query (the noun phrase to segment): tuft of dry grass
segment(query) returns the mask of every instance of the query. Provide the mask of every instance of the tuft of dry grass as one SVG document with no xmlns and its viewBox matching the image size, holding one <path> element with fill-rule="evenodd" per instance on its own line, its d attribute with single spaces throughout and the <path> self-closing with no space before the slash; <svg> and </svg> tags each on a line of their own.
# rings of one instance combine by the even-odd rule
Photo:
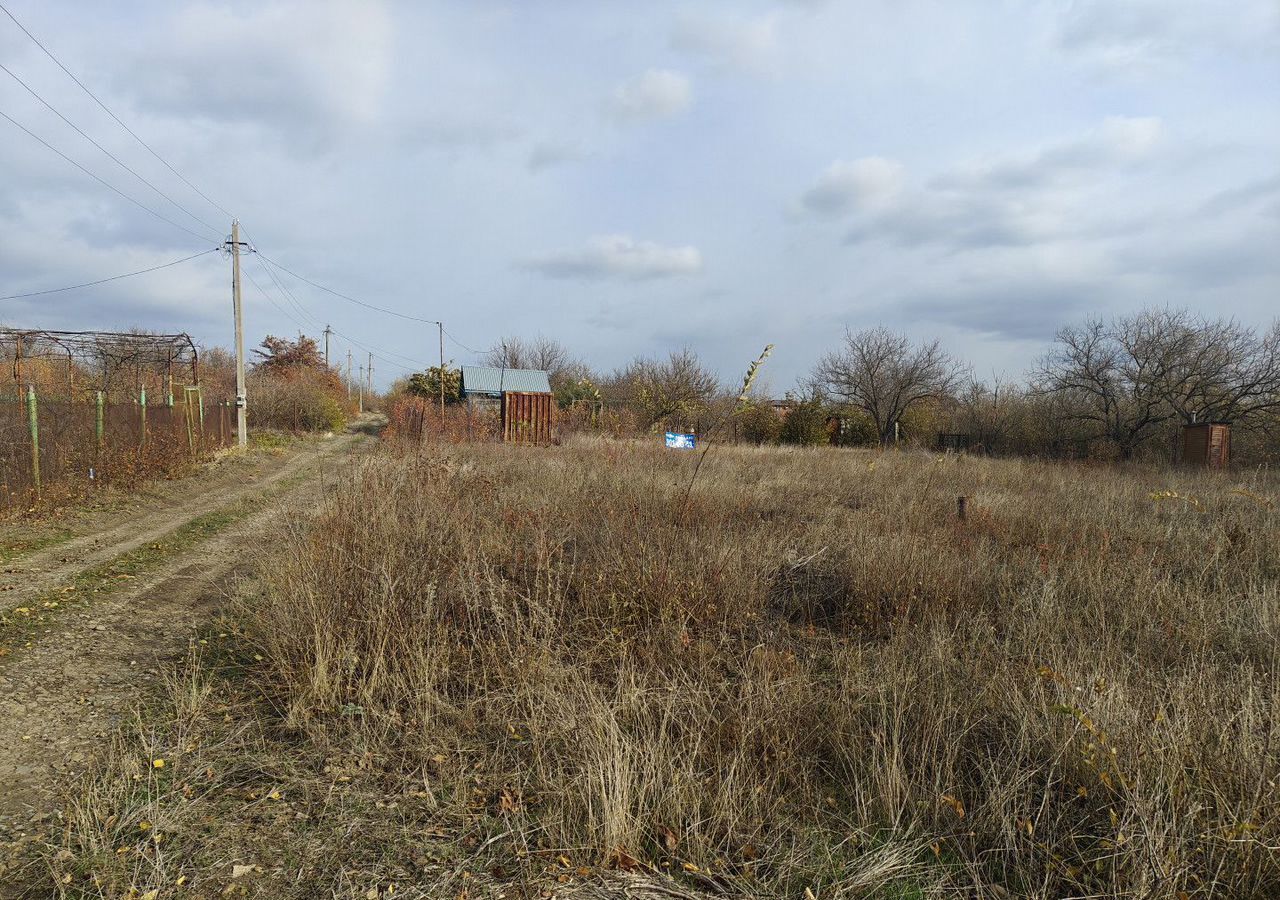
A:
<svg viewBox="0 0 1280 900">
<path fill-rule="evenodd" d="M 237 613 L 254 654 L 252 684 L 278 712 L 262 713 L 315 756 L 358 759 L 387 797 L 415 797 L 422 816 L 455 823 L 487 870 L 500 873 L 614 871 L 616 879 L 667 874 L 696 891 L 759 896 L 1246 897 L 1280 893 L 1280 725 L 1280 527 L 1275 476 L 1087 466 L 909 453 L 723 447 L 707 460 L 686 503 L 692 458 L 631 443 L 579 439 L 556 449 L 483 445 L 391 447 L 358 462 L 310 521 L 296 524 L 270 552 L 264 592 Z M 340 871 L 363 871 L 369 856 L 339 847 L 323 864 Z M 968 497 L 968 518 L 955 518 L 956 496 Z"/>
</svg>

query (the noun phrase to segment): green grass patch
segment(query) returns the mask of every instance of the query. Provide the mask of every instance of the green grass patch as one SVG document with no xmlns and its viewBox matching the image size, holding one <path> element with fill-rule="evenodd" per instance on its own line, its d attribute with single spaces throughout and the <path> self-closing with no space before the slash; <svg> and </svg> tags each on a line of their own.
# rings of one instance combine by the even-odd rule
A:
<svg viewBox="0 0 1280 900">
<path fill-rule="evenodd" d="M 75 537 L 75 532 L 66 526 L 33 528 L 27 533 L 12 537 L 0 546 L 0 564 L 8 564 L 20 558 L 65 542 Z"/>
</svg>

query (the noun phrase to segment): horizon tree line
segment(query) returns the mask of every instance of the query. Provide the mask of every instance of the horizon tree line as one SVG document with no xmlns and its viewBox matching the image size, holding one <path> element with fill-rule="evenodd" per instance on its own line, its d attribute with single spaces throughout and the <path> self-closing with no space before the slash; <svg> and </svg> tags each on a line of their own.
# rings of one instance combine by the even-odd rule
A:
<svg viewBox="0 0 1280 900">
<path fill-rule="evenodd" d="M 821 356 L 807 375 L 782 399 L 756 394 L 732 411 L 736 435 L 747 440 L 813 443 L 828 440 L 889 445 L 901 434 L 918 443 L 929 442 L 936 431 L 962 432 L 987 451 L 1006 453 L 1099 453 L 1129 460 L 1152 444 L 1163 447 L 1180 425 L 1228 420 L 1268 458 L 1280 455 L 1280 319 L 1261 330 L 1230 319 L 1203 316 L 1184 309 L 1152 308 L 1109 319 L 1094 317 L 1058 330 L 1051 345 L 1021 381 L 975 379 L 969 366 L 934 340 L 917 341 L 884 326 L 847 330 L 836 347 Z M 639 356 L 606 374 L 596 372 L 562 343 L 549 337 L 523 338 L 507 337 L 481 359 L 484 365 L 547 370 L 558 404 L 566 410 L 583 404 L 624 414 L 639 431 L 657 430 L 671 425 L 697 428 L 721 417 L 736 398 L 690 347 L 680 347 L 661 357 Z M 399 385 L 415 393 L 439 396 L 435 367 Z M 784 435 L 785 420 L 799 409 L 806 424 Z M 815 426 L 835 420 L 844 426 L 837 430 Z"/>
</svg>

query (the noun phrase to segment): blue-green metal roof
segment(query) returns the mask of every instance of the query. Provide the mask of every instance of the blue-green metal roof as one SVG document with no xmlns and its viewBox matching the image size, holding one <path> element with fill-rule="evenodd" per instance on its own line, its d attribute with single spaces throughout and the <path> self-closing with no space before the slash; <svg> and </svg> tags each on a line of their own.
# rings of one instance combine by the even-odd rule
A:
<svg viewBox="0 0 1280 900">
<path fill-rule="evenodd" d="M 540 370 L 531 370 L 463 365 L 461 369 L 462 390 L 463 396 L 477 394 L 497 396 L 504 392 L 520 392 L 551 393 L 548 372 Z"/>
</svg>

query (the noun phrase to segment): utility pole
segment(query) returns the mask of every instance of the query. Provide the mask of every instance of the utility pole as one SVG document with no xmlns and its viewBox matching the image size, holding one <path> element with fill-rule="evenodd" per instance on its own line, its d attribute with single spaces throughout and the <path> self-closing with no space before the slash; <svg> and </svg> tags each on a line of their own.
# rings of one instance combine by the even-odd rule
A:
<svg viewBox="0 0 1280 900">
<path fill-rule="evenodd" d="M 373 392 L 373 361 L 371 351 L 368 355 L 368 359 L 366 371 L 367 385 L 367 394 L 372 398 Z"/>
<path fill-rule="evenodd" d="M 439 349 L 440 357 L 438 378 L 440 389 L 440 407 L 442 422 L 445 412 L 445 377 L 444 354 L 444 335 L 442 322 L 438 320 L 437 324 L 439 333 Z"/>
<path fill-rule="evenodd" d="M 349 402 L 352 394 L 352 355 L 350 347 L 347 352 L 346 376 L 347 398 Z"/>
<path fill-rule="evenodd" d="M 244 449 L 247 445 L 247 399 L 246 392 L 242 312 L 239 227 L 238 220 L 233 220 L 230 246 L 232 257 L 233 281 L 233 300 L 235 335 L 236 379 L 236 401 L 238 446 Z"/>
<path fill-rule="evenodd" d="M 329 325 L 327 323 L 323 332 L 324 338 L 324 355 L 326 368 L 329 368 L 330 362 L 330 349 L 329 338 L 332 331 Z"/>
</svg>

